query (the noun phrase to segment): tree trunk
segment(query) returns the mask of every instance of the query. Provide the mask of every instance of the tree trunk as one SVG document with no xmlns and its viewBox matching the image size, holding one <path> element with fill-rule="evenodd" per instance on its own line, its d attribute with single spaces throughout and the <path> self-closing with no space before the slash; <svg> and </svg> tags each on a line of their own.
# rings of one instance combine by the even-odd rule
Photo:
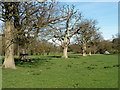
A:
<svg viewBox="0 0 120 90">
<path fill-rule="evenodd" d="M 83 56 L 86 56 L 86 43 L 83 43 Z"/>
<path fill-rule="evenodd" d="M 25 46 L 21 45 L 20 47 L 19 45 L 20 51 L 20 55 L 18 59 L 24 61 L 29 59 L 28 55 L 27 51 L 28 52 Z"/>
<path fill-rule="evenodd" d="M 91 50 L 89 53 L 90 57 L 91 55 Z"/>
<path fill-rule="evenodd" d="M 28 50 L 28 56 L 32 55 L 31 54 L 31 50 Z"/>
<path fill-rule="evenodd" d="M 14 59 L 14 45 L 12 41 L 13 39 L 13 33 L 15 28 L 14 27 L 14 23 L 13 25 L 12 21 L 6 21 L 5 24 L 5 59 L 3 65 L 4 68 L 9 68 L 16 69 Z"/>
<path fill-rule="evenodd" d="M 96 54 L 96 51 L 94 49 L 94 54 Z"/>
<path fill-rule="evenodd" d="M 26 54 L 26 51 L 24 47 L 22 49 L 22 54 Z"/>
<path fill-rule="evenodd" d="M 44 54 L 41 55 L 45 56 L 45 50 L 44 49 L 42 53 Z"/>
<path fill-rule="evenodd" d="M 22 49 L 21 54 L 24 54 L 22 55 L 26 54 L 26 50 L 25 50 L 24 46 L 20 48 L 22 48 L 21 51 Z M 26 56 L 22 56 L 21 60 L 25 60 L 27 57 Z"/>
<path fill-rule="evenodd" d="M 63 50 L 63 54 L 62 58 L 68 58 L 67 51 L 68 47 L 66 45 Z"/>
<path fill-rule="evenodd" d="M 35 50 L 33 53 L 34 57 L 36 54 Z"/>
<path fill-rule="evenodd" d="M 17 55 L 20 56 L 20 45 L 18 43 L 18 46 Z"/>
<path fill-rule="evenodd" d="M 90 57 L 92 54 L 91 50 L 92 51 L 91 47 L 89 47 L 89 48 L 89 53 Z"/>
</svg>

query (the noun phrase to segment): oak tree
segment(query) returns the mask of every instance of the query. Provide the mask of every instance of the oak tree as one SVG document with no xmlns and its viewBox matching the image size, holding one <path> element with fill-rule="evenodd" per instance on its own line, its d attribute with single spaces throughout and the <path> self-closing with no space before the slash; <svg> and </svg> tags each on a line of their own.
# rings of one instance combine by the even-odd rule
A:
<svg viewBox="0 0 120 90">
<path fill-rule="evenodd" d="M 72 4 L 72 6 L 68 5 L 63 5 L 63 7 L 61 7 L 60 13 L 63 13 L 61 14 L 67 16 L 67 17 L 63 19 L 61 17 L 61 20 L 62 22 L 57 23 L 53 25 L 51 24 L 50 24 L 48 29 L 49 37 L 51 37 L 53 42 L 58 45 L 62 47 L 63 49 L 63 54 L 62 58 L 68 58 L 67 52 L 68 48 L 68 47 L 70 43 L 71 38 L 76 34 L 77 34 L 80 29 L 79 30 L 76 26 L 78 23 L 79 22 L 81 21 L 81 13 L 78 12 Z"/>
</svg>

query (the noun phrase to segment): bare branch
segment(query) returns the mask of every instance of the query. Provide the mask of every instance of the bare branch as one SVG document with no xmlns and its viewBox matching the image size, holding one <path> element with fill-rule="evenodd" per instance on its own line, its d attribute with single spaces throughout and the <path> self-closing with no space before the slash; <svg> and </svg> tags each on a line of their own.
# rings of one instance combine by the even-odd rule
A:
<svg viewBox="0 0 120 90">
<path fill-rule="evenodd" d="M 61 45 L 54 40 L 52 39 L 53 42 L 58 45 L 62 47 L 62 45 Z"/>
</svg>

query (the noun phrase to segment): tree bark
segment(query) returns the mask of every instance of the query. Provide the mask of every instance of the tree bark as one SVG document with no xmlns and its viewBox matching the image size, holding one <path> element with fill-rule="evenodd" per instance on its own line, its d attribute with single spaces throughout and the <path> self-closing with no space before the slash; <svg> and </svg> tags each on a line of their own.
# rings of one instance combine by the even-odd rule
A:
<svg viewBox="0 0 120 90">
<path fill-rule="evenodd" d="M 66 45 L 63 49 L 63 54 L 62 58 L 68 58 L 67 51 L 68 47 Z"/>
<path fill-rule="evenodd" d="M 86 56 L 86 43 L 83 43 L 83 56 Z"/>
<path fill-rule="evenodd" d="M 12 40 L 13 40 L 13 34 L 15 27 L 14 29 L 14 25 L 12 21 L 10 20 L 9 20 L 5 22 L 5 59 L 3 65 L 4 68 L 9 68 L 16 69 L 14 59 L 14 44 Z"/>
</svg>

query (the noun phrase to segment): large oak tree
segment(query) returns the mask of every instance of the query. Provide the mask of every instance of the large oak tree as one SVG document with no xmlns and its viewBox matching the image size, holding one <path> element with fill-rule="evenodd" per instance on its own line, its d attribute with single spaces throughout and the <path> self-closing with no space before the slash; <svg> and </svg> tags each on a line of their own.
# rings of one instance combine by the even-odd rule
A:
<svg viewBox="0 0 120 90">
<path fill-rule="evenodd" d="M 56 13 L 57 14 L 55 6 L 56 6 L 56 3 L 54 2 L 45 2 L 47 1 L 39 2 L 34 2 L 28 1 L 30 2 L 1 2 L 0 4 L 0 8 L 3 10 L 0 13 L 0 20 L 5 22 L 5 41 L 5 59 L 3 65 L 3 67 L 7 68 L 11 68 L 15 69 L 14 54 L 14 43 L 16 43 L 22 47 L 24 53 L 24 48 L 25 44 L 32 42 L 32 40 L 37 38 L 43 31 L 44 33 L 44 28 L 51 23 L 52 24 L 56 23 L 61 20 L 59 19 L 66 17 L 62 15 L 58 17 L 57 18 L 54 14 Z"/>
<path fill-rule="evenodd" d="M 72 4 L 72 6 L 68 5 L 63 5 L 65 6 L 61 7 L 60 13 L 63 13 L 61 14 L 67 16 L 62 22 L 55 24 L 54 25 L 50 24 L 48 29 L 49 31 L 48 30 L 49 35 L 52 39 L 53 42 L 58 45 L 62 47 L 63 49 L 63 54 L 62 58 L 68 58 L 67 52 L 68 46 L 70 43 L 71 38 L 81 30 L 76 27 L 77 24 L 79 24 L 77 23 L 81 21 L 81 13 L 78 12 Z"/>
</svg>

